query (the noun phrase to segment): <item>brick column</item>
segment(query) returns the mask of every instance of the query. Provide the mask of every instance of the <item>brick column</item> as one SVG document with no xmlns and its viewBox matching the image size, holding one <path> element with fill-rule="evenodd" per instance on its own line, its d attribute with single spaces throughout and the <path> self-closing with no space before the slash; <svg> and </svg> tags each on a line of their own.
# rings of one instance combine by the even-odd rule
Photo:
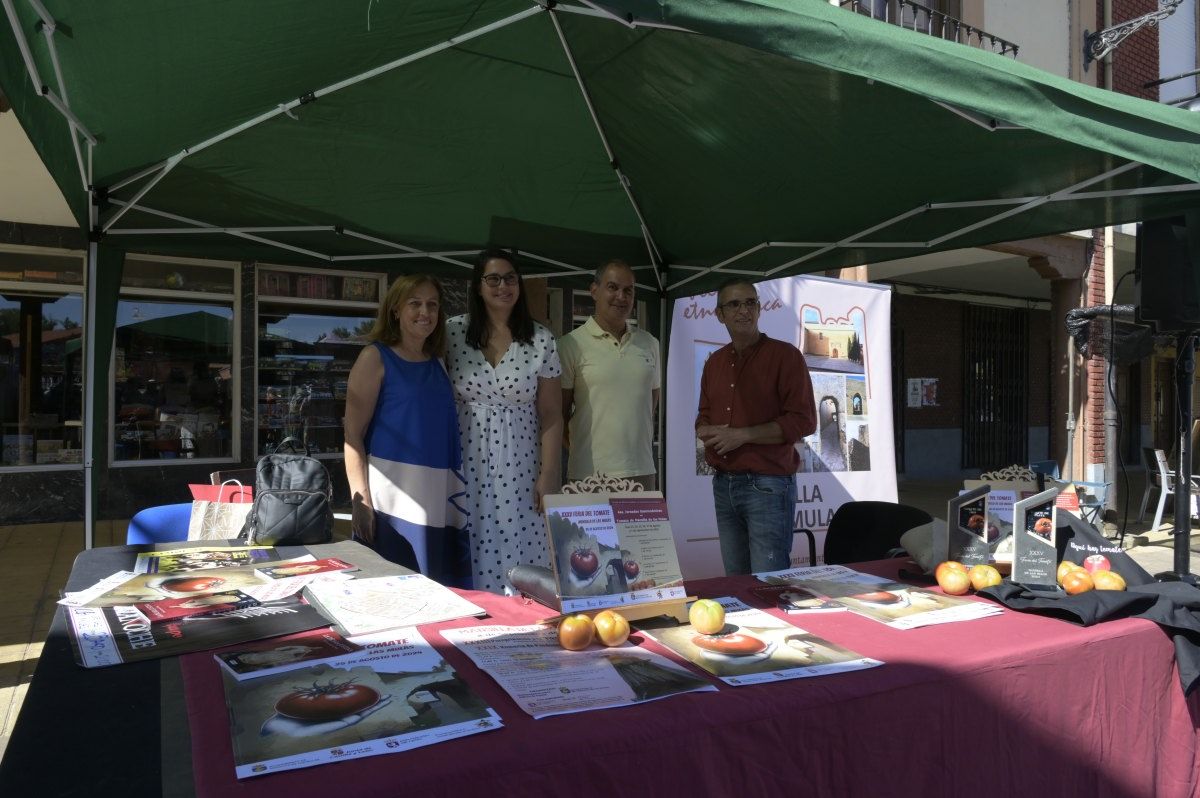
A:
<svg viewBox="0 0 1200 798">
<path fill-rule="evenodd" d="M 1101 360 L 1088 360 L 1083 363 L 1084 383 L 1086 387 L 1086 403 L 1084 412 L 1085 428 L 1083 438 L 1083 472 L 1074 474 L 1076 479 L 1089 479 L 1086 468 L 1090 464 L 1106 464 L 1106 446 L 1105 401 L 1107 372 L 1106 362 Z M 1086 307 L 1104 305 L 1106 301 L 1105 286 L 1106 263 L 1104 246 L 1097 244 L 1092 250 L 1089 267 L 1086 277 Z M 1104 242 L 1104 230 L 1100 228 L 1093 231 L 1094 241 Z"/>
</svg>

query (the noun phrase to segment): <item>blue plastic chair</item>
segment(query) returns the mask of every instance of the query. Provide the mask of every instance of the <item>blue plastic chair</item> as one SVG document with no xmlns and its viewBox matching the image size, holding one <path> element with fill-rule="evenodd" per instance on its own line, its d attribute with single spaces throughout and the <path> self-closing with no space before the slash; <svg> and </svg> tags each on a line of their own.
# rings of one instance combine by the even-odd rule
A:
<svg viewBox="0 0 1200 798">
<path fill-rule="evenodd" d="M 144 509 L 135 514 L 129 523 L 126 540 L 127 545 L 181 541 L 187 539 L 192 502 L 182 503 L 157 506 Z"/>
</svg>

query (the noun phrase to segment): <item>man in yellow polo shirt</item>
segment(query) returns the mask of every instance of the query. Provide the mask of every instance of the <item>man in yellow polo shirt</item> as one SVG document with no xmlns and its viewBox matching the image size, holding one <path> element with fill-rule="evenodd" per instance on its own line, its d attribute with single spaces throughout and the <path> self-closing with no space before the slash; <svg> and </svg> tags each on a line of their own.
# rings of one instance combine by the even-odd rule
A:
<svg viewBox="0 0 1200 798">
<path fill-rule="evenodd" d="M 626 323 L 634 307 L 635 279 L 631 266 L 616 259 L 598 268 L 589 291 L 595 302 L 595 314 L 584 325 L 560 338 L 558 351 L 563 370 L 561 379 L 568 459 L 567 476 L 571 481 L 597 474 L 635 479 L 650 491 L 656 488 L 656 466 L 653 453 L 654 417 L 660 394 L 659 343 L 653 336 Z"/>
</svg>

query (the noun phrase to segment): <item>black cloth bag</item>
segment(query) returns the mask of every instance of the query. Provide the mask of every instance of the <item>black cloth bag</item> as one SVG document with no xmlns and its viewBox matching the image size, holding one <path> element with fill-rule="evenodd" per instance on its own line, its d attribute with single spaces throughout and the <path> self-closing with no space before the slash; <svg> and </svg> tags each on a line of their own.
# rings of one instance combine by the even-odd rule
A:
<svg viewBox="0 0 1200 798">
<path fill-rule="evenodd" d="M 1120 574 L 1127 583 L 1127 591 L 1092 591 L 1072 596 L 1028 589 L 1007 579 L 1001 585 L 979 591 L 980 595 L 990 598 L 1013 610 L 1032 612 L 1087 626 L 1106 620 L 1131 617 L 1152 620 L 1173 637 L 1181 683 L 1185 694 L 1190 694 L 1200 683 L 1200 589 L 1181 582 L 1158 582 L 1113 542 L 1105 538 L 1093 527 L 1080 519 L 1065 513 L 1059 516 L 1060 524 L 1057 529 L 1058 559 L 1080 563 L 1091 554 L 1102 554 L 1109 559 L 1112 570 Z"/>
</svg>

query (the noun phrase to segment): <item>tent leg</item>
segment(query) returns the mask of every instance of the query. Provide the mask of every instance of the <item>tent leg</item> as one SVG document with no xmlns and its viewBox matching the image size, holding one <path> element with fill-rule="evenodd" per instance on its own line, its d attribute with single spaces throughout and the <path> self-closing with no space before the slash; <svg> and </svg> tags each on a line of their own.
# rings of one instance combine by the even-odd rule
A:
<svg viewBox="0 0 1200 798">
<path fill-rule="evenodd" d="M 84 493 L 84 542 L 86 550 L 94 547 L 95 516 L 94 499 L 96 494 L 94 482 L 94 432 L 96 422 L 95 397 L 98 387 L 96 380 L 97 372 L 96 366 L 98 333 L 96 323 L 98 272 L 98 243 L 91 240 L 88 244 L 85 283 L 85 335 L 83 447 Z"/>
</svg>

